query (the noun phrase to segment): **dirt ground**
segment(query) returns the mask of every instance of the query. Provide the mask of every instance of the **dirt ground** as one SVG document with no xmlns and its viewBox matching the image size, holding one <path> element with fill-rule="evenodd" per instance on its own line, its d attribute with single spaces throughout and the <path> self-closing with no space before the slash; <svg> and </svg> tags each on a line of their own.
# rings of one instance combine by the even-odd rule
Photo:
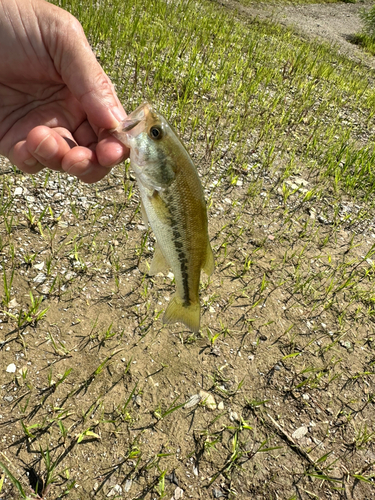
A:
<svg viewBox="0 0 375 500">
<path fill-rule="evenodd" d="M 360 32 L 362 27 L 358 12 L 369 7 L 373 2 L 368 0 L 356 3 L 341 3 L 294 5 L 286 5 L 278 2 L 268 3 L 261 2 L 248 5 L 242 5 L 240 0 L 218 0 L 221 4 L 238 11 L 242 15 L 279 23 L 285 26 L 291 27 L 303 36 L 327 42 L 334 45 L 339 52 L 373 68 L 375 67 L 375 58 L 365 53 L 350 41 L 351 37 Z"/>
<path fill-rule="evenodd" d="M 70 177 L 42 172 L 32 179 L 14 171 L 8 161 L 0 159 L 5 217 L 0 221 L 1 297 L 5 297 L 12 262 L 16 268 L 7 305 L 0 313 L 0 458 L 29 494 L 34 491 L 44 498 L 80 500 L 110 498 L 155 500 L 164 497 L 170 500 L 219 498 L 260 500 L 273 499 L 367 500 L 375 498 L 374 481 L 373 381 L 374 347 L 373 327 L 346 291 L 337 290 L 328 309 L 323 296 L 329 285 L 325 273 L 345 276 L 349 267 L 372 248 L 375 231 L 373 219 L 351 223 L 366 207 L 344 200 L 339 214 L 333 213 L 334 195 L 328 186 L 325 198 L 307 206 L 301 202 L 305 189 L 313 187 L 317 177 L 306 170 L 287 179 L 294 193 L 284 205 L 277 178 L 257 166 L 249 174 L 239 170 L 237 183 L 222 185 L 211 176 L 203 142 L 192 155 L 199 168 L 206 194 L 210 194 L 209 230 L 217 264 L 213 278 L 202 280 L 202 334 L 195 336 L 180 325 L 163 327 L 160 316 L 175 289 L 171 275 L 148 277 L 146 263 L 152 258 L 154 239 L 146 230 L 139 212 L 139 197 L 128 165 L 121 165 L 94 187 L 84 185 Z M 372 65 L 372 60 L 346 41 L 358 28 L 358 11 L 364 4 L 244 7 L 230 0 L 221 2 L 240 13 L 297 25 L 303 32 L 338 44 L 343 51 Z M 16 500 L 23 497 L 6 477 L 1 500 Z M 364 275 L 372 272 L 366 259 L 360 265 Z M 299 269 L 301 256 L 307 256 L 308 267 Z M 336 216 L 343 220 L 339 227 L 331 222 Z M 249 161 L 259 165 L 255 150 Z M 35 296 L 41 299 L 34 308 Z"/>
</svg>

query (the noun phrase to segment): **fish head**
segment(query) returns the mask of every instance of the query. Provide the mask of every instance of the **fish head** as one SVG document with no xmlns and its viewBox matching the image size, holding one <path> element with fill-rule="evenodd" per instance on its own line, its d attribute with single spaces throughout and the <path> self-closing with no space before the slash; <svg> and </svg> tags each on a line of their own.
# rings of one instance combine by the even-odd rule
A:
<svg viewBox="0 0 375 500">
<path fill-rule="evenodd" d="M 128 116 L 126 120 L 122 122 L 121 127 L 112 132 L 114 136 L 126 145 L 130 150 L 130 156 L 131 164 L 140 182 L 153 189 L 159 190 L 169 186 L 175 177 L 176 171 L 176 166 L 173 157 L 173 145 L 176 139 L 175 135 L 165 118 L 161 115 L 149 104 L 145 103 L 140 106 Z"/>
</svg>

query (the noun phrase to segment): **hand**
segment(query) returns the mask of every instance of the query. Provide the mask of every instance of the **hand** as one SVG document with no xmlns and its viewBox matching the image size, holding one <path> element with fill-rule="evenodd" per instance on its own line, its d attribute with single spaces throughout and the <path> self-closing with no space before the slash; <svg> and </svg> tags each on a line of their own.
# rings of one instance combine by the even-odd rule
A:
<svg viewBox="0 0 375 500">
<path fill-rule="evenodd" d="M 79 22 L 67 12 L 43 0 L 0 0 L 0 154 L 9 158 L 11 162 L 24 172 L 35 173 L 45 167 L 55 170 L 67 172 L 88 183 L 96 182 L 105 176 L 113 166 L 128 156 L 129 151 L 108 133 L 109 129 L 117 127 L 126 116 L 112 85 L 93 54 Z"/>
</svg>

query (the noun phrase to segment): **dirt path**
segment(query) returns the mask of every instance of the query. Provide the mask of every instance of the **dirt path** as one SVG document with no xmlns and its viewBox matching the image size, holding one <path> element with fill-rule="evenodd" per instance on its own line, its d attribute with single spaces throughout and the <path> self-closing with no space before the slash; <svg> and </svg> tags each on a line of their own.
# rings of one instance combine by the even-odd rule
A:
<svg viewBox="0 0 375 500">
<path fill-rule="evenodd" d="M 301 35 L 312 39 L 319 38 L 335 45 L 340 52 L 359 62 L 375 68 L 375 58 L 369 55 L 349 41 L 351 37 L 360 31 L 362 26 L 359 16 L 359 12 L 373 3 L 368 1 L 354 4 L 337 3 L 333 4 L 280 5 L 265 3 L 260 3 L 256 5 L 244 6 L 235 0 L 220 0 L 221 4 L 237 11 L 239 14 L 277 22 L 283 25 L 294 27 Z"/>
</svg>

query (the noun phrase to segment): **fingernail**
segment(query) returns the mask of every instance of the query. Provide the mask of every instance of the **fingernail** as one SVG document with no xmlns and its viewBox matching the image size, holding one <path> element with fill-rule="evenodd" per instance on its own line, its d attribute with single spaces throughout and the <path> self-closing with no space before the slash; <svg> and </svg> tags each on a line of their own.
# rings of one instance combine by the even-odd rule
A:
<svg viewBox="0 0 375 500">
<path fill-rule="evenodd" d="M 45 159 L 49 159 L 54 156 L 57 152 L 58 150 L 58 146 L 57 142 L 52 135 L 47 135 L 40 143 L 36 149 L 33 154 L 40 156 Z"/>
<path fill-rule="evenodd" d="M 35 166 L 38 162 L 38 160 L 33 157 L 30 158 L 24 161 L 24 165 L 25 164 L 32 167 L 33 166 Z"/>
<path fill-rule="evenodd" d="M 111 110 L 111 112 L 116 121 L 121 122 L 125 119 L 127 115 L 126 114 L 123 110 L 117 107 L 113 107 Z"/>
</svg>

